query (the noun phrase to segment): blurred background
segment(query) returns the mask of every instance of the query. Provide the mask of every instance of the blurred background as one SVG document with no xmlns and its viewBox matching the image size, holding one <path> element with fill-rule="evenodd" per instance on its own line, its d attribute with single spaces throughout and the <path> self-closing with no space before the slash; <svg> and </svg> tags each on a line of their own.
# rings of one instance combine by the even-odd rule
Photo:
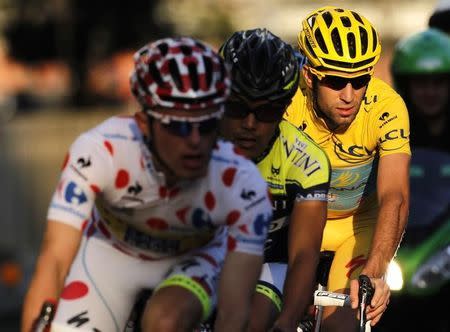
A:
<svg viewBox="0 0 450 332">
<path fill-rule="evenodd" d="M 333 2 L 292 0 L 183 0 L 146 1 L 130 0 L 0 0 L 0 184 L 0 230 L 0 298 L 8 303 L 0 303 L 0 330 L 18 331 L 18 311 L 40 243 L 48 204 L 58 177 L 63 158 L 72 140 L 82 131 L 115 114 L 134 112 L 136 108 L 129 91 L 128 76 L 131 69 L 133 52 L 147 42 L 164 36 L 189 35 L 202 39 L 217 48 L 235 30 L 259 27 L 265 27 L 294 45 L 301 20 L 309 12 L 320 6 L 332 4 L 354 9 L 366 16 L 378 28 L 382 41 L 383 49 L 381 59 L 374 74 L 392 84 L 389 69 L 393 46 L 400 38 L 424 29 L 436 5 L 437 0 L 342 0 Z"/>
</svg>

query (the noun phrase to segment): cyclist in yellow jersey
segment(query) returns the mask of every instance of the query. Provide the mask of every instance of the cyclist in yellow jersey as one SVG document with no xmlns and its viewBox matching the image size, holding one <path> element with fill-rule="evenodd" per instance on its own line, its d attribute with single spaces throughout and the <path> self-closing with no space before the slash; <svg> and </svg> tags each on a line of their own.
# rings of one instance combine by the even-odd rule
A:
<svg viewBox="0 0 450 332">
<path fill-rule="evenodd" d="M 273 203 L 274 214 L 265 248 L 265 256 L 263 268 L 253 301 L 248 331 L 267 331 L 274 326 L 281 331 L 295 331 L 312 294 L 316 267 L 318 262 L 323 229 L 326 219 L 327 196 L 330 177 L 330 168 L 327 156 L 309 137 L 282 118 L 286 108 L 297 89 L 299 78 L 299 64 L 291 47 L 265 28 L 235 32 L 221 48 L 221 53 L 231 66 L 232 80 L 232 92 L 229 100 L 225 106 L 225 115 L 221 124 L 222 135 L 231 140 L 241 150 L 243 154 L 254 161 L 268 184 Z"/>
<path fill-rule="evenodd" d="M 408 113 L 402 98 L 387 84 L 373 76 L 374 67 L 380 57 L 381 47 L 377 32 L 368 20 L 354 11 L 335 7 L 323 7 L 309 14 L 303 22 L 298 38 L 300 52 L 307 58 L 307 62 L 302 68 L 300 86 L 285 114 L 285 118 L 312 137 L 327 152 L 332 168 L 332 173 L 328 204 L 328 218 L 323 237 L 322 250 L 334 250 L 336 254 L 331 268 L 328 285 L 330 290 L 350 292 L 353 308 L 357 306 L 357 278 L 361 273 L 368 275 L 376 290 L 368 312 L 368 319 L 372 319 L 372 325 L 377 323 L 388 304 L 390 293 L 384 278 L 389 263 L 393 257 L 400 242 L 407 222 L 409 202 L 409 168 L 410 158 Z M 354 310 L 330 307 L 325 309 L 323 329 L 335 331 L 351 331 L 356 323 Z"/>
</svg>

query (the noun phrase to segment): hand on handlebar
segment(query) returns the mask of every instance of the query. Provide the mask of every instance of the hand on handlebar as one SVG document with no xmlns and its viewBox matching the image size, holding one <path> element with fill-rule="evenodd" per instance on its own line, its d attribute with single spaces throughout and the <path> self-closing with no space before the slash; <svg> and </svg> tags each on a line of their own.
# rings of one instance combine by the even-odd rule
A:
<svg viewBox="0 0 450 332">
<path fill-rule="evenodd" d="M 389 302 L 390 295 L 390 291 L 389 287 L 384 279 L 371 277 L 369 279 L 372 287 L 374 288 L 374 293 L 370 302 L 367 306 L 365 311 L 367 320 L 371 320 L 371 325 L 373 326 L 378 323 L 382 315 L 386 309 Z M 359 281 L 355 279 L 351 281 L 350 290 L 350 294 L 352 306 L 353 309 L 357 309 L 359 305 Z M 360 318 L 359 313 L 358 314 L 358 318 Z"/>
</svg>

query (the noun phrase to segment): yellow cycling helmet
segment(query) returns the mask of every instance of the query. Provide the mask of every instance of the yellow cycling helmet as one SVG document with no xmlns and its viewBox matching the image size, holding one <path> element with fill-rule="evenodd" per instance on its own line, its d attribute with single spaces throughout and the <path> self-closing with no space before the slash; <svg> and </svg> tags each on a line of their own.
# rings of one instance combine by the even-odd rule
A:
<svg viewBox="0 0 450 332">
<path fill-rule="evenodd" d="M 331 6 L 327 6 L 310 13 L 302 23 L 302 29 L 298 35 L 298 43 L 300 51 L 306 56 L 310 65 L 318 70 L 334 70 L 349 74 L 363 70 L 373 73 L 373 68 L 380 56 L 381 50 L 380 40 L 376 31 L 372 24 L 364 17 L 353 11 Z"/>
</svg>

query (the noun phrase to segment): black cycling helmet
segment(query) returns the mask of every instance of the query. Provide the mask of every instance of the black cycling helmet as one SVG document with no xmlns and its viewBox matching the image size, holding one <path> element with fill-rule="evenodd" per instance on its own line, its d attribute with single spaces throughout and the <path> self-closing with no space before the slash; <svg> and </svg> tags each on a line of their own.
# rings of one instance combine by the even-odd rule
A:
<svg viewBox="0 0 450 332">
<path fill-rule="evenodd" d="M 221 47 L 219 52 L 231 67 L 232 85 L 232 91 L 237 94 L 241 95 L 250 100 L 285 101 L 288 103 L 297 90 L 299 79 L 299 64 L 294 54 L 293 48 L 267 29 L 255 29 L 235 32 Z"/>
</svg>

